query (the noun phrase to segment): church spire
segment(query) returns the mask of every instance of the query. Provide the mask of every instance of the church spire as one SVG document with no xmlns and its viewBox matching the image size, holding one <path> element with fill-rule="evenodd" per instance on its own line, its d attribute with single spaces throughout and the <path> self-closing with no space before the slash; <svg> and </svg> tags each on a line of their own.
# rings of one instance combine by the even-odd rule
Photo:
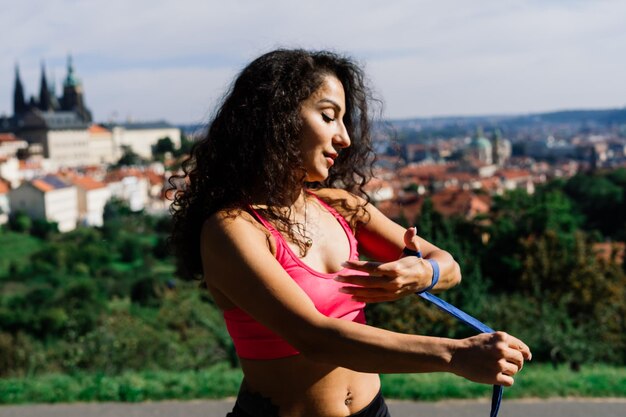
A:
<svg viewBox="0 0 626 417">
<path fill-rule="evenodd" d="M 71 55 L 68 55 L 67 64 L 67 75 L 64 82 L 64 87 L 76 87 L 80 86 L 80 81 L 76 76 L 74 72 L 74 68 L 73 64 L 72 57 Z"/>
<path fill-rule="evenodd" d="M 47 83 L 46 73 L 45 69 L 45 65 L 42 61 L 41 70 L 41 77 L 39 99 L 39 108 L 43 111 L 48 111 L 53 110 L 53 105 L 50 93 L 50 90 Z"/>
<path fill-rule="evenodd" d="M 82 84 L 75 74 L 71 55 L 68 56 L 67 71 L 67 75 L 63 84 L 63 95 L 61 99 L 61 109 L 65 111 L 73 111 L 78 113 L 82 119 L 88 122 L 92 120 L 91 112 L 87 108 L 84 103 Z"/>
<path fill-rule="evenodd" d="M 19 115 L 26 111 L 26 103 L 25 99 L 23 86 L 20 77 L 18 64 L 16 62 L 15 69 L 15 73 L 14 96 L 13 105 L 14 111 L 14 115 Z"/>
</svg>

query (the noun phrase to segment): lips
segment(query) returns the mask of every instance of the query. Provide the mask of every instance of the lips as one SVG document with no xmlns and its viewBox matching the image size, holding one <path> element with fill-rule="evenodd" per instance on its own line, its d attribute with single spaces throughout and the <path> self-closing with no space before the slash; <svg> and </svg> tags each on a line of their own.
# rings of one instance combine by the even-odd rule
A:
<svg viewBox="0 0 626 417">
<path fill-rule="evenodd" d="M 324 153 L 324 155 L 329 166 L 330 167 L 334 165 L 334 160 L 337 158 L 338 154 L 336 153 Z"/>
</svg>

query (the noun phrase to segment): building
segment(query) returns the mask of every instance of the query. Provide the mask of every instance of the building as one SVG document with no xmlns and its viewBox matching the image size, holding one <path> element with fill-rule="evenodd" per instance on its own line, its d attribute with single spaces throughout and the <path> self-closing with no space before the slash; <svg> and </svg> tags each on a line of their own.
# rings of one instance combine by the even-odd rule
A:
<svg viewBox="0 0 626 417">
<path fill-rule="evenodd" d="M 111 192 L 105 183 L 98 181 L 88 176 L 68 176 L 67 181 L 75 186 L 77 191 L 78 215 L 78 222 L 83 225 L 88 226 L 94 226 L 101 227 L 103 223 L 104 208 L 111 195 Z"/>
<path fill-rule="evenodd" d="M 104 163 L 108 164 L 115 163 L 120 157 L 119 153 L 120 153 L 113 140 L 113 134 L 109 129 L 97 124 L 93 124 L 88 129 L 88 148 L 91 164 L 100 164 Z"/>
<path fill-rule="evenodd" d="M 10 213 L 9 194 L 10 188 L 9 184 L 1 179 L 0 180 L 0 225 L 8 223 L 8 217 Z"/>
<path fill-rule="evenodd" d="M 0 179 L 6 180 L 12 187 L 17 187 L 21 181 L 22 177 L 20 167 L 20 161 L 15 157 L 0 157 Z"/>
<path fill-rule="evenodd" d="M 17 137 L 11 133 L 0 133 L 0 158 L 16 157 L 20 150 L 24 150 L 28 148 L 28 143 L 24 140 Z"/>
<path fill-rule="evenodd" d="M 482 129 L 478 129 L 476 135 L 472 138 L 466 151 L 465 158 L 470 161 L 478 162 L 484 165 L 491 165 L 493 162 L 493 145 L 488 139 L 484 137 Z"/>
<path fill-rule="evenodd" d="M 156 122 L 142 122 L 111 124 L 104 126 L 112 131 L 114 146 L 117 152 L 116 157 L 118 160 L 122 155 L 123 149 L 127 147 L 144 159 L 153 159 L 153 148 L 160 139 L 169 138 L 175 148 L 180 147 L 181 141 L 181 133 L 180 129 L 164 121 L 158 121 Z"/>
<path fill-rule="evenodd" d="M 56 175 L 48 175 L 43 177 L 37 178 L 23 183 L 17 188 L 9 191 L 10 211 L 14 213 L 19 211 L 23 212 L 33 219 L 43 219 L 47 221 L 57 223 L 60 232 L 66 232 L 75 229 L 78 222 L 78 204 L 76 187 L 64 181 Z"/>
<path fill-rule="evenodd" d="M 13 132 L 27 141 L 29 145 L 40 145 L 44 157 L 54 160 L 61 165 L 68 166 L 76 166 L 89 163 L 89 134 L 88 129 L 92 122 L 91 112 L 85 105 L 82 83 L 75 73 L 71 58 L 69 56 L 67 66 L 67 74 L 63 83 L 63 94 L 58 98 L 55 92 L 54 83 L 49 85 L 44 65 L 42 69 L 39 96 L 33 96 L 27 101 L 24 94 L 24 89 L 21 81 L 18 67 L 16 67 L 13 103 L 14 114 L 10 121 L 10 128 Z"/>
<path fill-rule="evenodd" d="M 144 176 L 142 172 L 136 169 L 119 169 L 108 173 L 104 181 L 110 191 L 111 196 L 126 202 L 128 204 L 131 211 L 140 211 L 144 209 L 148 203 L 149 183 L 148 179 Z"/>
</svg>

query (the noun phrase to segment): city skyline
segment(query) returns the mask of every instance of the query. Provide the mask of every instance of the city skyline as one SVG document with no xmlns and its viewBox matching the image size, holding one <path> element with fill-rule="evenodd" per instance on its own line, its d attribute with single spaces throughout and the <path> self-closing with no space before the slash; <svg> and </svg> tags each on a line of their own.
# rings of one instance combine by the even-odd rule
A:
<svg viewBox="0 0 626 417">
<path fill-rule="evenodd" d="M 27 96 L 38 94 L 42 61 L 49 79 L 60 91 L 68 54 L 73 56 L 76 73 L 83 83 L 86 102 L 93 112 L 95 121 L 164 119 L 176 123 L 200 123 L 207 120 L 217 102 L 237 72 L 252 58 L 277 47 L 298 47 L 333 50 L 350 55 L 364 64 L 376 96 L 384 100 L 384 117 L 392 119 L 457 115 L 521 114 L 570 109 L 626 107 L 626 27 L 626 3 L 610 0 L 590 2 L 521 0 L 461 2 L 402 1 L 386 4 L 370 1 L 321 2 L 301 4 L 275 0 L 267 2 L 146 2 L 53 0 L 39 5 L 29 1 L 4 6 L 0 21 L 8 34 L 0 44 L 0 114 L 12 115 L 14 68 L 18 64 Z"/>
</svg>

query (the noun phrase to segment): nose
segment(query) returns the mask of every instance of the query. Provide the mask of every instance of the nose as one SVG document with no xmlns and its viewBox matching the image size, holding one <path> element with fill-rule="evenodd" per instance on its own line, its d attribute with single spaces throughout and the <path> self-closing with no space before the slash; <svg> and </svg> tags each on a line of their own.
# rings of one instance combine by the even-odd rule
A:
<svg viewBox="0 0 626 417">
<path fill-rule="evenodd" d="M 343 149 L 349 147 L 351 143 L 351 139 L 345 126 L 342 122 L 338 124 L 339 128 L 338 131 L 333 137 L 333 145 Z"/>
</svg>

